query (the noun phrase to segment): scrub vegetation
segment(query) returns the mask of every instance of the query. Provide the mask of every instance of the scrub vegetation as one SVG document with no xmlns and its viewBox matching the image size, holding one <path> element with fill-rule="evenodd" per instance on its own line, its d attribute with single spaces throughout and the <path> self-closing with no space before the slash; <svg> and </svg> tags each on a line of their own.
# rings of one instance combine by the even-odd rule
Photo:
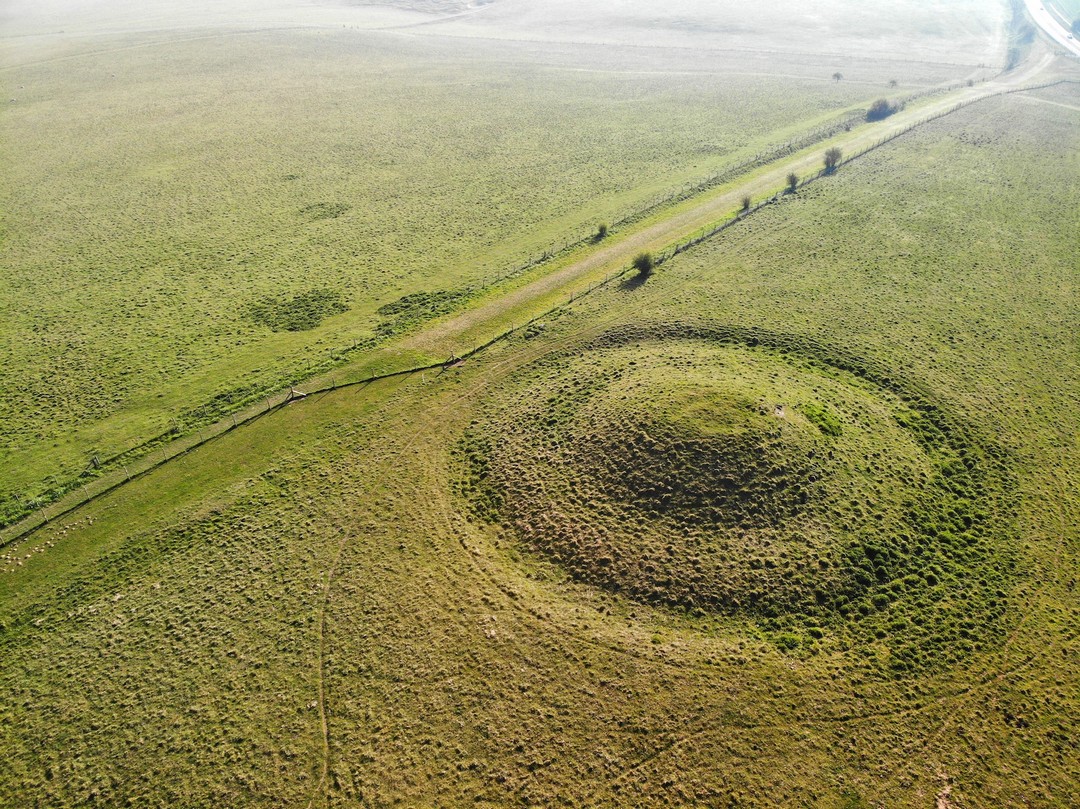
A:
<svg viewBox="0 0 1080 809">
<path fill-rule="evenodd" d="M 251 33 L 228 43 L 164 37 L 153 46 L 7 68 L 38 99 L 3 110 L 4 134 L 62 128 L 36 148 L 7 137 L 3 209 L 5 385 L 3 481 L 12 494 L 84 461 L 95 441 L 131 441 L 217 413 L 317 364 L 316 355 L 351 343 L 350 381 L 270 409 L 0 548 L 0 805 L 355 806 L 1080 806 L 1080 616 L 1075 587 L 1080 547 L 1080 322 L 1075 295 L 1080 173 L 1077 83 L 986 99 L 928 123 L 861 156 L 848 142 L 818 179 L 828 142 L 731 182 L 702 215 L 734 224 L 673 254 L 664 220 L 705 232 L 683 200 L 619 225 L 657 196 L 841 113 L 860 119 L 894 76 L 902 48 L 955 41 L 965 80 L 982 60 L 978 37 L 915 10 L 870 78 L 854 21 L 827 23 L 857 56 L 839 65 L 821 43 L 782 62 L 795 76 L 737 76 L 735 53 L 716 56 L 723 78 L 684 74 L 681 54 L 639 46 L 646 5 L 630 2 L 609 30 L 586 24 L 609 5 L 495 3 L 350 10 L 348 20 L 411 25 L 396 32 L 320 29 Z M 762 41 L 758 9 L 737 24 L 679 3 L 657 14 L 658 42 Z M 364 357 L 376 350 L 433 368 L 374 379 Z M 123 82 L 70 66 L 105 64 L 127 65 Z M 452 340 L 486 349 L 441 364 Z M 530 21 L 540 45 L 502 43 Z M 1054 77 L 1075 78 L 1074 68 L 1044 59 Z M 94 127 L 102 115 L 116 124 L 112 140 Z M 787 173 L 803 177 L 797 193 L 783 193 Z M 231 109 L 207 102 L 228 88 Z M 880 25 L 904 18 L 891 3 Z"/>
</svg>

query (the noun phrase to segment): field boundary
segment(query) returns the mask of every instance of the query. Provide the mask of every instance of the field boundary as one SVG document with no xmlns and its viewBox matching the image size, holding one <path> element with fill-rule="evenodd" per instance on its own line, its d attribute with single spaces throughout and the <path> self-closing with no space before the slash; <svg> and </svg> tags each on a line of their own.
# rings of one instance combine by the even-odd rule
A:
<svg viewBox="0 0 1080 809">
<path fill-rule="evenodd" d="M 725 166 L 700 179 L 687 181 L 675 189 L 651 198 L 640 205 L 617 215 L 609 225 L 613 229 L 635 223 L 664 208 L 731 181 L 746 173 L 765 166 L 810 147 L 844 131 L 866 122 L 865 111 L 860 108 L 839 115 L 827 123 L 791 137 L 785 142 L 766 147 L 752 156 Z M 555 246 L 478 286 L 476 290 L 484 290 L 513 279 L 563 254 L 593 242 L 596 233 L 592 232 L 579 238 L 569 240 Z M 899 109 L 914 101 L 972 86 L 966 80 L 945 85 L 938 85 L 898 98 L 896 104 Z"/>
<path fill-rule="evenodd" d="M 245 410 L 287 385 L 297 385 L 318 375 L 329 373 L 347 362 L 356 352 L 375 350 L 388 339 L 399 336 L 398 330 L 384 335 L 377 331 L 374 336 L 354 339 L 350 345 L 328 350 L 325 356 L 312 354 L 303 370 L 284 374 L 275 382 L 264 387 L 236 390 L 213 397 L 172 416 L 173 426 L 147 438 L 134 437 L 104 452 L 97 452 L 82 469 L 54 472 L 33 486 L 30 494 L 10 491 L 0 497 L 0 533 L 46 506 L 62 501 L 70 494 L 95 481 L 108 472 L 120 469 L 153 453 L 160 447 L 191 435 Z M 615 229 L 637 223 L 660 211 L 790 156 L 863 123 L 865 110 L 853 106 L 836 114 L 818 126 L 791 134 L 787 138 L 764 146 L 755 154 L 722 166 L 708 174 L 685 182 L 612 214 L 610 228 Z M 598 242 L 595 231 L 554 243 L 508 269 L 495 272 L 461 288 L 465 302 L 535 270 L 556 259 Z M 900 108 L 916 100 L 956 90 L 971 83 L 966 81 L 932 86 L 899 97 L 895 103 Z"/>
<path fill-rule="evenodd" d="M 0 504 L 7 500 L 0 518 L 0 534 L 40 509 L 64 500 L 67 496 L 99 479 L 106 471 L 120 469 L 153 453 L 162 446 L 180 440 L 240 413 L 269 396 L 276 396 L 282 385 L 295 386 L 319 374 L 331 372 L 357 351 L 375 350 L 386 339 L 400 335 L 395 334 L 354 339 L 350 345 L 326 351 L 328 357 L 309 362 L 303 372 L 297 372 L 266 388 L 239 392 L 224 403 L 213 398 L 174 416 L 174 426 L 156 435 L 143 439 L 135 438 L 133 444 L 103 457 L 96 454 L 82 470 L 62 479 L 56 474 L 44 478 L 45 488 L 36 495 L 21 496 L 16 491 L 0 496 Z M 792 136 L 787 141 L 770 146 L 741 161 L 723 166 L 705 177 L 689 181 L 616 214 L 610 225 L 612 229 L 637 222 L 660 210 L 775 161 L 851 128 L 863 118 L 860 110 L 851 110 L 820 126 Z M 590 232 L 552 245 L 508 269 L 462 288 L 466 300 L 524 275 L 555 259 L 595 242 L 595 232 Z M 926 96 L 955 89 L 959 84 L 926 89 L 901 99 L 901 104 Z"/>
<path fill-rule="evenodd" d="M 48 523 L 68 516 L 83 506 L 117 490 L 129 481 L 143 477 L 161 466 L 274 411 L 312 395 L 350 387 L 365 386 L 382 380 L 430 371 L 442 371 L 456 366 L 572 304 L 576 301 L 637 271 L 631 264 L 521 323 L 511 323 L 510 327 L 459 355 L 452 353 L 446 360 L 398 369 L 340 382 L 334 379 L 327 385 L 300 392 L 294 385 L 260 399 L 258 404 L 172 441 L 161 441 L 162 435 L 139 446 L 153 445 L 148 453 L 132 461 L 133 472 L 122 462 L 110 479 L 103 475 L 69 490 L 70 495 L 46 504 L 38 503 L 21 519 L 0 530 L 0 548 L 23 540 Z M 1052 81 L 993 91 L 965 100 L 919 119 L 842 159 L 832 171 L 822 169 L 798 182 L 794 190 L 807 186 L 921 126 L 988 99 L 1060 85 L 1080 83 L 1073 79 L 1058 79 Z M 732 227 L 767 205 L 778 203 L 793 191 L 781 190 L 714 226 L 706 227 L 686 240 L 678 239 L 654 257 L 657 266 Z"/>
</svg>

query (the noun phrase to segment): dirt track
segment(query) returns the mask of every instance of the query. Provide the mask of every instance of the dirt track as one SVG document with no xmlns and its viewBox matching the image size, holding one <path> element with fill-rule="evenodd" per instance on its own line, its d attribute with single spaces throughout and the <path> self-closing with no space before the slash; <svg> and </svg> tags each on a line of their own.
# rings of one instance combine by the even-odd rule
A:
<svg viewBox="0 0 1080 809">
<path fill-rule="evenodd" d="M 539 303 L 551 302 L 553 297 L 578 294 L 591 284 L 627 266 L 635 255 L 642 250 L 657 251 L 681 241 L 731 215 L 748 194 L 755 202 L 773 195 L 785 186 L 787 174 L 793 172 L 802 177 L 814 175 L 821 167 L 821 154 L 827 146 L 837 146 L 847 155 L 859 153 L 881 140 L 904 130 L 921 120 L 937 116 L 960 104 L 966 104 L 1031 84 L 1054 61 L 1053 54 L 1046 53 L 1022 68 L 986 83 L 962 88 L 896 113 L 884 121 L 866 125 L 780 160 L 745 181 L 718 191 L 703 192 L 696 203 L 681 205 L 667 218 L 621 237 L 614 235 L 605 245 L 579 260 L 528 284 L 436 324 L 405 340 L 404 348 L 437 355 L 472 348 L 463 341 L 471 334 L 492 332 L 509 318 L 519 324 L 535 314 Z"/>
</svg>

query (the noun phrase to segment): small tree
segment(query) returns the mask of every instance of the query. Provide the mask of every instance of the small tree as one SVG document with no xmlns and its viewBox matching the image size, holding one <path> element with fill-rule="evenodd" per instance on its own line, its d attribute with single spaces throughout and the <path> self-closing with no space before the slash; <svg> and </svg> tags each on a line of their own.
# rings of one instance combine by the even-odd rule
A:
<svg viewBox="0 0 1080 809">
<path fill-rule="evenodd" d="M 830 173 L 833 172 L 840 161 L 842 156 L 841 150 L 837 147 L 831 147 L 824 152 L 824 164 L 826 172 Z"/>
<path fill-rule="evenodd" d="M 605 223 L 600 223 L 597 228 L 597 232 L 595 236 L 595 241 L 600 241 L 607 237 L 608 231 L 608 225 Z"/>
<path fill-rule="evenodd" d="M 632 265 L 637 271 L 640 277 L 648 277 L 652 272 L 655 266 L 654 258 L 650 252 L 642 252 L 633 259 Z"/>
<path fill-rule="evenodd" d="M 867 121 L 875 121 L 883 119 L 894 113 L 898 108 L 890 103 L 887 99 L 882 98 L 874 101 L 871 105 L 865 116 Z"/>
<path fill-rule="evenodd" d="M 833 81 L 838 82 L 843 79 L 843 77 L 842 73 L 838 72 L 834 72 L 832 75 Z"/>
<path fill-rule="evenodd" d="M 751 205 L 751 197 L 748 195 L 742 197 L 741 204 L 741 211 L 748 211 Z"/>
<path fill-rule="evenodd" d="M 898 83 L 896 79 L 891 79 L 889 82 L 889 88 L 893 88 L 897 87 Z"/>
<path fill-rule="evenodd" d="M 792 172 L 787 175 L 787 179 L 788 189 L 790 193 L 794 193 L 798 187 L 799 179 L 798 174 Z"/>
</svg>

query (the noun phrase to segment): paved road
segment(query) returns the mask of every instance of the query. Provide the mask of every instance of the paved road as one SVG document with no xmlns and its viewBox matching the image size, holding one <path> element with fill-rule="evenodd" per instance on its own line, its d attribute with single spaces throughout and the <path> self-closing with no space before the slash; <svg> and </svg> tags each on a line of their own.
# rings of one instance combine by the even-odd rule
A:
<svg viewBox="0 0 1080 809">
<path fill-rule="evenodd" d="M 1025 0 L 1028 13 L 1049 37 L 1075 55 L 1080 57 L 1080 43 L 1066 27 L 1062 26 L 1052 14 L 1046 10 L 1041 0 Z"/>
</svg>

